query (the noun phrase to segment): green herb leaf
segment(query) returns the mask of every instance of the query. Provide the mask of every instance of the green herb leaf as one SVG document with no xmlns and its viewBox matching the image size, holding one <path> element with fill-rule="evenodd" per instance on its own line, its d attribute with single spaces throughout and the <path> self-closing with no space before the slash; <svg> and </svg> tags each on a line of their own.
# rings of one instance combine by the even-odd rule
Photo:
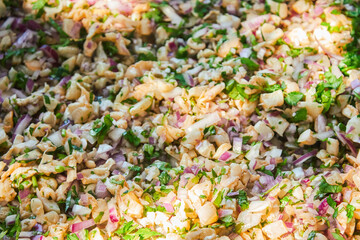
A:
<svg viewBox="0 0 360 240">
<path fill-rule="evenodd" d="M 123 137 L 130 143 L 136 147 L 139 146 L 141 141 L 140 138 L 137 137 L 131 129 L 129 130 L 124 133 L 123 132 Z"/>
<path fill-rule="evenodd" d="M 235 198 L 237 198 L 237 201 L 240 206 L 242 211 L 243 211 L 249 208 L 249 202 L 247 197 L 247 193 L 243 190 L 239 190 L 239 195 Z"/>
<path fill-rule="evenodd" d="M 248 58 L 241 58 L 241 63 L 245 65 L 246 65 L 247 69 L 251 71 L 257 71 L 259 69 L 259 65 L 250 59 Z"/>
<path fill-rule="evenodd" d="M 291 122 L 297 123 L 303 121 L 307 119 L 307 110 L 306 108 L 302 108 L 300 109 L 294 113 L 291 119 Z"/>
<path fill-rule="evenodd" d="M 216 198 L 213 202 L 213 203 L 215 206 L 215 207 L 219 208 L 223 198 L 224 190 L 222 190 L 222 191 L 218 193 Z"/>
<path fill-rule="evenodd" d="M 346 213 L 347 219 L 348 217 L 347 223 L 350 223 L 354 215 L 354 211 L 357 209 L 355 207 L 349 204 L 346 206 L 346 210 L 347 214 Z"/>
<path fill-rule="evenodd" d="M 36 0 L 38 1 L 31 3 L 33 4 L 32 9 L 35 10 L 40 10 L 44 8 L 47 2 L 47 0 Z"/>
<path fill-rule="evenodd" d="M 159 176 L 159 180 L 162 185 L 166 185 L 171 179 L 170 175 L 165 171 L 163 171 Z"/>
<path fill-rule="evenodd" d="M 69 38 L 69 35 L 65 32 L 63 30 L 60 25 L 57 24 L 54 19 L 50 18 L 49 21 L 50 25 L 57 30 L 57 31 L 60 35 L 61 38 Z"/>
<path fill-rule="evenodd" d="M 333 232 L 331 233 L 333 237 L 337 240 L 345 240 L 340 234 Z"/>
<path fill-rule="evenodd" d="M 317 232 L 313 230 L 313 231 L 310 232 L 308 236 L 307 240 L 314 240 L 316 236 L 316 234 Z"/>
<path fill-rule="evenodd" d="M 285 101 L 288 105 L 292 106 L 296 106 L 299 101 L 304 97 L 304 94 L 300 92 L 291 92 L 285 97 Z"/>
<path fill-rule="evenodd" d="M 99 121 L 95 121 L 92 130 L 90 130 L 90 135 L 96 137 L 97 137 L 98 143 L 100 143 L 101 144 L 106 136 L 110 129 L 113 124 L 112 122 L 113 120 L 108 113 L 104 118 L 104 122 L 101 122 L 101 124 L 99 124 Z"/>
</svg>

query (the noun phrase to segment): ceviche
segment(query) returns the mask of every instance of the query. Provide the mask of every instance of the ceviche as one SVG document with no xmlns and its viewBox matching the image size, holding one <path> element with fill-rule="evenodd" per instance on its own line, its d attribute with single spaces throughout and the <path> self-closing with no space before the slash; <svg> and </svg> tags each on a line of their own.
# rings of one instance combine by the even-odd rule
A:
<svg viewBox="0 0 360 240">
<path fill-rule="evenodd" d="M 341 240 L 360 239 L 360 30 L 360 2 L 348 0 L 244 0 L 172 0 L 168 1 L 126 0 L 0 0 L 0 240 L 140 240 L 151 239 L 174 240 L 227 240 L 274 239 Z"/>
</svg>

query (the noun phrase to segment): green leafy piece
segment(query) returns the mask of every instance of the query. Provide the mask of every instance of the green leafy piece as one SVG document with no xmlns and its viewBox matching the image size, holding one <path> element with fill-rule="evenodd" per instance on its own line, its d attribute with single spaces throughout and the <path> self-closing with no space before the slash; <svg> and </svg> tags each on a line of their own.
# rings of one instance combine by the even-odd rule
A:
<svg viewBox="0 0 360 240">
<path fill-rule="evenodd" d="M 33 4 L 32 9 L 35 10 L 40 10 L 44 8 L 47 3 L 47 0 L 36 0 L 38 1 L 31 3 Z"/>
<path fill-rule="evenodd" d="M 117 180 L 110 178 L 110 183 L 123 186 L 124 184 L 124 180 L 117 181 Z"/>
<path fill-rule="evenodd" d="M 310 232 L 308 236 L 307 240 L 314 240 L 316 236 L 316 234 L 317 232 L 313 230 L 313 231 Z"/>
<path fill-rule="evenodd" d="M 115 233 L 120 236 L 123 237 L 124 240 L 130 240 L 135 239 L 144 240 L 157 236 L 161 236 L 162 234 L 152 230 L 148 228 L 145 228 L 137 229 L 138 225 L 134 224 L 133 220 L 122 225 Z"/>
<path fill-rule="evenodd" d="M 218 193 L 216 198 L 213 202 L 213 203 L 215 206 L 215 207 L 219 208 L 223 198 L 224 190 L 222 190 L 222 191 Z"/>
<path fill-rule="evenodd" d="M 331 185 L 326 182 L 325 178 L 322 178 L 322 180 L 319 186 L 319 189 L 316 196 L 314 197 L 317 199 L 322 198 L 325 194 L 332 193 L 338 193 L 342 191 L 342 186 L 340 185 Z"/>
<path fill-rule="evenodd" d="M 100 212 L 98 216 L 94 219 L 95 223 L 101 222 L 100 221 L 102 218 L 104 214 L 104 212 Z"/>
<path fill-rule="evenodd" d="M 136 147 L 139 146 L 141 141 L 140 138 L 137 137 L 131 129 L 123 133 L 123 137 L 130 143 Z"/>
<path fill-rule="evenodd" d="M 70 75 L 70 73 L 68 69 L 63 67 L 59 67 L 57 68 L 53 68 L 50 75 L 51 78 L 59 81 L 60 80 L 65 77 Z"/>
<path fill-rule="evenodd" d="M 246 65 L 247 69 L 251 71 L 257 71 L 259 69 L 259 65 L 250 59 L 248 58 L 241 58 L 241 63 L 245 65 Z"/>
<path fill-rule="evenodd" d="M 132 166 L 129 168 L 131 171 L 140 172 L 141 171 L 141 167 L 139 166 Z"/>
<path fill-rule="evenodd" d="M 241 99 L 242 100 L 249 99 L 249 95 L 245 93 L 245 89 L 246 85 L 241 85 L 234 80 L 228 80 L 230 81 L 226 82 L 225 93 L 227 93 L 230 98 L 233 99 L 237 100 Z"/>
<path fill-rule="evenodd" d="M 159 180 L 162 185 L 166 185 L 171 179 L 170 175 L 165 171 L 163 171 L 159 176 Z"/>
<path fill-rule="evenodd" d="M 90 131 L 90 135 L 96 137 L 97 137 L 98 143 L 100 143 L 101 144 L 104 140 L 105 136 L 106 136 L 110 129 L 113 124 L 112 122 L 113 120 L 108 113 L 104 118 L 104 122 L 101 122 L 101 124 L 99 124 L 100 122 L 99 121 L 95 121 L 93 127 Z"/>
<path fill-rule="evenodd" d="M 67 240 L 79 240 L 78 236 L 74 233 L 70 234 L 67 235 Z"/>
<path fill-rule="evenodd" d="M 348 204 L 346 207 L 346 211 L 347 215 L 346 213 L 347 219 L 348 217 L 347 223 L 350 223 L 354 215 L 354 211 L 357 209 L 352 205 Z"/>
<path fill-rule="evenodd" d="M 65 212 L 67 212 L 67 211 L 70 207 L 72 196 L 72 189 L 70 189 L 67 194 L 66 200 L 65 203 Z"/>
<path fill-rule="evenodd" d="M 203 131 L 204 134 L 208 134 L 207 133 L 210 135 L 215 135 L 216 133 L 216 131 L 215 126 L 208 126 L 210 127 L 206 127 Z"/>
<path fill-rule="evenodd" d="M 337 240 L 346 240 L 338 233 L 333 232 L 331 233 L 334 239 Z"/>
<path fill-rule="evenodd" d="M 249 207 L 249 202 L 247 197 L 247 193 L 243 190 L 239 190 L 239 195 L 235 198 L 237 198 L 237 201 L 239 205 L 240 206 L 242 211 L 248 209 Z"/>
<path fill-rule="evenodd" d="M 64 31 L 61 26 L 57 23 L 56 22 L 54 19 L 50 18 L 49 20 L 49 24 L 54 28 L 56 29 L 56 30 L 59 34 L 61 38 L 69 38 L 69 35 L 65 32 Z"/>
<path fill-rule="evenodd" d="M 176 58 L 184 59 L 185 58 L 188 56 L 188 46 L 182 46 L 180 47 L 179 47 L 177 52 L 176 53 Z"/>
<path fill-rule="evenodd" d="M 24 90 L 26 89 L 26 85 L 27 81 L 28 80 L 23 72 L 17 72 L 15 76 L 13 82 L 13 86 L 16 88 Z"/>
<path fill-rule="evenodd" d="M 156 8 L 152 8 L 151 10 L 143 14 L 143 18 L 146 18 L 154 20 L 155 23 L 158 23 L 162 21 L 163 19 L 163 14 L 160 9 Z"/>
<path fill-rule="evenodd" d="M 152 165 L 156 166 L 158 169 L 163 171 L 165 170 L 169 170 L 171 169 L 171 165 L 169 163 L 161 161 L 157 161 L 152 164 Z"/>
<path fill-rule="evenodd" d="M 335 201 L 333 200 L 331 196 L 328 196 L 326 200 L 327 200 L 327 202 L 331 208 L 332 207 L 334 210 L 333 217 L 336 218 L 338 214 L 338 208 L 336 207 L 337 205 Z"/>
<path fill-rule="evenodd" d="M 286 205 L 290 202 L 291 202 L 290 198 L 287 196 L 286 196 L 281 199 L 280 200 L 280 210 L 283 211 Z"/>
<path fill-rule="evenodd" d="M 285 97 L 285 101 L 288 105 L 292 106 L 296 106 L 299 101 L 304 97 L 304 94 L 300 92 L 298 92 L 294 91 L 296 92 L 291 92 Z"/>
<path fill-rule="evenodd" d="M 140 61 L 157 61 L 157 57 L 151 52 L 146 52 L 148 53 L 139 53 L 137 60 Z"/>
<path fill-rule="evenodd" d="M 184 74 L 178 73 L 177 72 L 174 76 L 175 80 L 177 80 L 177 81 L 179 85 L 179 86 L 184 87 L 189 86 L 186 81 L 183 75 Z"/>
<path fill-rule="evenodd" d="M 331 11 L 331 14 L 338 15 L 342 14 L 341 13 L 339 10 L 335 9 Z"/>
<path fill-rule="evenodd" d="M 132 97 L 128 98 L 124 100 L 121 102 L 122 104 L 125 103 L 132 104 L 132 105 L 138 102 L 137 99 L 133 98 L 135 97 Z"/>
<path fill-rule="evenodd" d="M 322 103 L 324 107 L 324 108 L 323 112 L 327 112 L 331 106 L 335 101 L 335 99 L 337 94 L 341 94 L 344 90 L 344 84 L 342 78 L 343 77 L 335 78 L 337 77 L 330 72 L 326 72 L 324 75 L 326 82 L 320 82 L 316 87 L 316 92 L 315 96 L 318 103 Z M 336 90 L 336 94 L 335 95 L 331 93 L 331 89 Z"/>
<path fill-rule="evenodd" d="M 283 89 L 281 85 L 277 84 L 273 84 L 275 85 L 267 85 L 262 89 L 266 92 L 270 92 L 268 93 L 274 92 L 278 90 L 282 90 Z"/>
<path fill-rule="evenodd" d="M 224 225 L 225 227 L 229 227 L 235 224 L 233 217 L 231 215 L 227 215 L 229 216 L 226 216 L 220 219 L 221 222 L 225 224 Z"/>
<path fill-rule="evenodd" d="M 297 123 L 303 121 L 307 119 L 307 110 L 306 108 L 302 108 L 300 109 L 295 112 L 290 120 L 291 120 L 291 122 Z"/>
<path fill-rule="evenodd" d="M 210 3 L 206 4 L 202 2 L 201 2 L 198 0 L 196 0 L 195 9 L 194 7 L 194 12 L 197 13 L 198 17 L 202 17 L 201 18 L 205 16 L 210 10 L 211 9 L 213 4 L 214 4 L 214 1 L 212 0 L 210 0 Z"/>
<path fill-rule="evenodd" d="M 36 48 L 35 47 L 31 47 L 31 48 L 12 49 L 8 49 L 5 54 L 4 58 L 1 60 L 1 64 L 4 65 L 5 65 L 6 61 L 13 57 L 14 56 L 19 57 L 23 57 L 25 53 L 34 53 L 36 52 Z"/>
<path fill-rule="evenodd" d="M 113 57 L 117 55 L 118 54 L 118 50 L 114 43 L 113 42 L 105 41 L 102 43 L 104 51 L 111 57 Z"/>
</svg>

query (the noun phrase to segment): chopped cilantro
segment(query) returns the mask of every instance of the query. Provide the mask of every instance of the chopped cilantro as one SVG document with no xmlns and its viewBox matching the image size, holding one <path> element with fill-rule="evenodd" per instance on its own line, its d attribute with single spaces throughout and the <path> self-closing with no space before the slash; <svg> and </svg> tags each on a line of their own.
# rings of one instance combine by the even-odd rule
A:
<svg viewBox="0 0 360 240">
<path fill-rule="evenodd" d="M 288 105 L 292 106 L 296 106 L 299 101 L 304 97 L 304 94 L 300 92 L 291 92 L 285 97 L 285 101 Z"/>
<path fill-rule="evenodd" d="M 140 138 L 137 137 L 134 132 L 131 129 L 123 133 L 123 137 L 130 143 L 136 147 L 139 146 L 141 141 Z"/>
<path fill-rule="evenodd" d="M 108 113 L 104 118 L 104 122 L 101 122 L 101 125 L 99 121 L 95 121 L 94 124 L 93 128 L 90 131 L 90 135 L 96 137 L 97 137 L 98 143 L 100 143 L 101 144 L 104 140 L 105 136 L 106 136 L 110 129 L 113 124 L 112 122 L 113 120 Z"/>
</svg>

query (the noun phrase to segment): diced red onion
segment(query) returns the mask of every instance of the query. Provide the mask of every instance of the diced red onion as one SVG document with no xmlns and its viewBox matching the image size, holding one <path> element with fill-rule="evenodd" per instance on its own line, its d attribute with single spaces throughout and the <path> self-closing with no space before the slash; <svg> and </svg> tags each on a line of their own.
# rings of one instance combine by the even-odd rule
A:
<svg viewBox="0 0 360 240">
<path fill-rule="evenodd" d="M 226 152 L 223 153 L 219 158 L 219 160 L 223 161 L 227 161 L 232 155 L 232 154 L 226 151 Z"/>
<path fill-rule="evenodd" d="M 194 175 L 197 175 L 200 170 L 199 166 L 195 165 L 194 165 L 190 167 L 191 170 Z"/>
<path fill-rule="evenodd" d="M 358 155 L 357 154 L 357 150 L 352 141 L 348 138 L 342 133 L 338 131 L 335 131 L 338 138 L 342 143 L 348 146 L 354 156 Z"/>
<path fill-rule="evenodd" d="M 275 165 L 274 164 L 270 164 L 266 166 L 265 165 L 265 169 L 271 171 L 275 169 Z"/>
<path fill-rule="evenodd" d="M 28 79 L 26 85 L 26 92 L 30 94 L 31 93 L 32 93 L 34 85 L 34 81 L 32 79 Z"/>
<path fill-rule="evenodd" d="M 239 192 L 231 192 L 227 194 L 228 197 L 232 197 L 240 195 L 239 194 Z"/>
<path fill-rule="evenodd" d="M 26 22 L 26 26 L 31 30 L 36 31 L 40 31 L 38 30 L 42 29 L 41 25 L 37 22 L 34 20 L 29 20 Z"/>
<path fill-rule="evenodd" d="M 77 179 L 80 180 L 84 178 L 83 174 L 81 173 L 77 173 Z"/>
<path fill-rule="evenodd" d="M 82 193 L 81 195 L 80 193 L 80 200 L 82 205 L 88 205 L 89 201 L 88 197 L 86 193 Z"/>
<path fill-rule="evenodd" d="M 59 59 L 58 53 L 52 48 L 48 45 L 44 45 L 40 47 L 40 51 L 41 49 L 42 51 L 48 58 L 51 58 L 54 59 L 57 63 Z"/>
<path fill-rule="evenodd" d="M 82 23 L 80 22 L 75 22 L 73 25 L 73 26 L 69 34 L 69 36 L 73 38 L 74 39 L 79 39 L 80 37 L 80 31 L 82 27 Z"/>
<path fill-rule="evenodd" d="M 296 164 L 294 165 L 299 165 L 303 163 L 309 159 L 315 156 L 316 156 L 316 155 L 318 151 L 316 150 L 312 150 L 312 151 L 307 153 L 300 157 L 292 163 Z"/>
<path fill-rule="evenodd" d="M 352 81 L 351 84 L 351 88 L 354 89 L 358 87 L 360 87 L 360 80 L 358 79 L 356 79 Z"/>
<path fill-rule="evenodd" d="M 173 204 L 167 203 L 166 202 L 164 203 L 163 204 L 167 212 L 173 213 L 174 211 L 174 207 L 171 205 Z"/>
<path fill-rule="evenodd" d="M 33 46 L 36 41 L 36 34 L 35 32 L 28 29 L 19 37 L 13 45 L 17 48 L 21 48 Z"/>
<path fill-rule="evenodd" d="M 74 233 L 79 231 L 85 229 L 89 228 L 95 225 L 95 223 L 93 219 L 88 219 L 90 220 L 82 221 L 84 222 L 75 223 L 71 225 L 71 232 Z"/>
<path fill-rule="evenodd" d="M 43 232 L 43 226 L 41 224 L 37 223 L 36 223 L 33 228 L 34 231 L 39 232 Z"/>
<path fill-rule="evenodd" d="M 229 209 L 218 209 L 218 214 L 219 218 L 220 218 L 231 215 L 233 214 L 233 210 Z"/>
<path fill-rule="evenodd" d="M 189 86 L 194 87 L 196 84 L 193 78 L 189 73 L 185 72 L 184 74 L 183 72 L 183 76 L 185 80 L 185 81 Z"/>
<path fill-rule="evenodd" d="M 95 195 L 100 198 L 104 198 L 109 196 L 109 193 L 108 193 L 106 185 L 105 185 L 100 179 L 97 183 L 95 190 Z"/>
<path fill-rule="evenodd" d="M 117 213 L 115 207 L 111 208 L 109 210 L 109 219 L 112 221 L 110 222 L 116 223 L 114 222 L 119 222 L 119 217 L 118 219 Z"/>
<path fill-rule="evenodd" d="M 318 208 L 318 211 L 319 215 L 323 216 L 327 211 L 329 207 L 329 204 L 327 203 L 327 199 L 324 199 L 320 204 Z"/>
<path fill-rule="evenodd" d="M 14 224 L 16 219 L 16 216 L 18 215 L 14 214 L 12 215 L 10 215 L 5 218 L 5 222 L 7 226 L 10 225 Z"/>
<path fill-rule="evenodd" d="M 351 126 L 347 132 L 346 133 L 346 134 L 350 134 L 355 128 L 354 126 Z"/>
<path fill-rule="evenodd" d="M 181 177 L 179 182 L 179 186 L 181 187 L 185 187 L 188 181 L 188 177 L 187 179 L 184 175 L 182 176 Z"/>
<path fill-rule="evenodd" d="M 24 190 L 19 191 L 19 195 L 20 199 L 25 199 L 30 193 L 31 192 L 29 188 L 25 188 Z"/>
<path fill-rule="evenodd" d="M 314 12 L 315 16 L 320 16 L 323 12 L 324 11 L 323 7 L 319 6 L 317 6 L 314 8 Z"/>
<path fill-rule="evenodd" d="M 14 129 L 14 134 L 12 135 L 16 136 L 18 134 L 22 134 L 23 132 L 27 127 L 30 123 L 32 119 L 28 114 L 24 115 L 18 120 L 18 121 Z"/>
<path fill-rule="evenodd" d="M 168 44 L 169 49 L 172 51 L 176 51 L 177 50 L 177 46 L 175 42 L 174 41 L 170 41 Z"/>
<path fill-rule="evenodd" d="M 33 240 L 45 240 L 45 237 L 41 235 L 37 235 L 35 236 L 34 236 L 30 239 Z"/>
</svg>

